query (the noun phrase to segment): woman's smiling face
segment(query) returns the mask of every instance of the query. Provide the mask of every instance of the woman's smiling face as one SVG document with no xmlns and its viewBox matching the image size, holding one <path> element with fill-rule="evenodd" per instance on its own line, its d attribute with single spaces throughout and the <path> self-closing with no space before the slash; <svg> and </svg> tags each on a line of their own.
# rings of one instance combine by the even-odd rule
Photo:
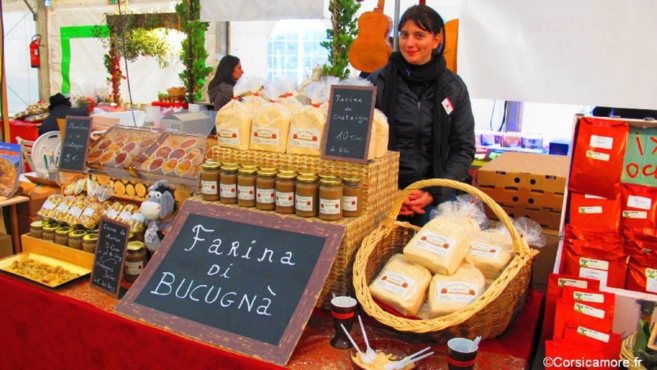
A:
<svg viewBox="0 0 657 370">
<path fill-rule="evenodd" d="M 442 33 L 434 34 L 421 28 L 413 21 L 409 19 L 402 27 L 399 38 L 400 51 L 405 60 L 410 64 L 417 65 L 422 65 L 428 63 L 431 59 L 432 53 L 442 42 Z"/>
</svg>

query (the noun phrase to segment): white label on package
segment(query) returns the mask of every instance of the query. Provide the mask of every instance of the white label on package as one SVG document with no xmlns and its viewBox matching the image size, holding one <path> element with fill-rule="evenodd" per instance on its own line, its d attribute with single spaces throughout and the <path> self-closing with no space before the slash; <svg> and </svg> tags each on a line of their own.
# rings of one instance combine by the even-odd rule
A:
<svg viewBox="0 0 657 370">
<path fill-rule="evenodd" d="M 604 296 L 603 294 L 595 293 L 591 293 L 578 291 L 574 291 L 573 296 L 574 300 L 579 301 L 587 302 L 600 303 L 604 303 Z"/>
<path fill-rule="evenodd" d="M 590 206 L 586 207 L 579 207 L 578 209 L 578 213 L 581 214 L 602 214 L 603 210 L 602 206 Z"/>
<path fill-rule="evenodd" d="M 476 284 L 463 282 L 446 282 L 437 284 L 436 288 L 438 302 L 458 302 L 468 304 L 475 300 L 479 294 L 479 290 Z"/>
<path fill-rule="evenodd" d="M 217 183 L 217 181 L 201 181 L 201 190 L 202 194 L 213 195 L 214 195 L 218 194 Z"/>
<path fill-rule="evenodd" d="M 111 208 L 105 212 L 105 216 L 111 219 L 115 219 L 117 217 L 118 213 L 119 212 L 115 209 Z"/>
<path fill-rule="evenodd" d="M 623 210 L 622 213 L 622 217 L 624 218 L 637 219 L 647 219 L 648 217 L 647 212 L 645 211 L 641 211 Z"/>
<path fill-rule="evenodd" d="M 220 197 L 227 198 L 236 198 L 237 194 L 237 186 L 233 184 L 220 184 Z"/>
<path fill-rule="evenodd" d="M 97 210 L 92 207 L 87 207 L 82 213 L 83 216 L 85 217 L 89 217 L 93 216 L 96 212 L 96 211 Z"/>
<path fill-rule="evenodd" d="M 421 230 L 417 238 L 416 247 L 422 249 L 426 250 L 441 257 L 445 257 L 449 255 L 454 248 L 456 244 L 456 240 L 454 239 L 445 237 L 441 235 L 436 234 L 430 231 Z"/>
<path fill-rule="evenodd" d="M 499 254 L 501 249 L 500 247 L 478 242 L 471 242 L 469 252 L 471 255 L 495 259 Z"/>
<path fill-rule="evenodd" d="M 292 129 L 290 133 L 290 140 L 288 144 L 292 146 L 308 148 L 313 149 L 319 149 L 321 144 L 319 139 L 320 137 L 320 130 L 298 129 Z"/>
<path fill-rule="evenodd" d="M 607 271 L 609 268 L 609 262 L 604 260 L 600 260 L 582 257 L 581 257 L 579 261 L 580 268 L 581 267 L 590 268 Z"/>
<path fill-rule="evenodd" d="M 239 129 L 231 129 L 223 128 L 218 131 L 218 140 L 220 144 L 236 145 L 240 145 Z"/>
<path fill-rule="evenodd" d="M 78 207 L 74 206 L 69 209 L 68 213 L 72 216 L 77 219 L 82 213 L 82 209 L 81 209 Z"/>
<path fill-rule="evenodd" d="M 143 270 L 143 261 L 134 262 L 126 261 L 125 264 L 125 272 L 130 275 L 140 275 Z"/>
<path fill-rule="evenodd" d="M 295 201 L 295 208 L 301 211 L 310 212 L 308 211 L 313 211 L 313 197 L 311 196 L 298 196 L 297 194 Z"/>
<path fill-rule="evenodd" d="M 341 214 L 342 210 L 341 209 L 341 199 L 320 199 L 319 204 L 319 212 L 325 214 L 330 215 Z"/>
<path fill-rule="evenodd" d="M 598 196 L 587 194 L 584 195 L 585 199 L 597 199 L 602 200 L 607 199 L 599 196 Z"/>
<path fill-rule="evenodd" d="M 583 314 L 601 319 L 604 319 L 605 315 L 605 311 L 600 309 L 595 308 L 584 304 L 579 303 L 575 303 L 574 306 L 574 310 L 577 312 L 583 313 Z"/>
<path fill-rule="evenodd" d="M 584 336 L 600 341 L 606 343 L 608 343 L 610 339 L 610 335 L 605 333 L 590 329 L 585 327 L 579 326 L 577 330 L 577 333 Z"/>
<path fill-rule="evenodd" d="M 381 276 L 376 280 L 374 284 L 379 286 L 388 291 L 401 297 L 401 298 L 405 298 L 409 294 L 416 283 L 415 281 L 407 276 L 395 273 L 388 273 Z"/>
<path fill-rule="evenodd" d="M 592 135 L 590 139 L 590 146 L 596 148 L 600 148 L 604 149 L 611 150 L 613 146 L 613 138 L 611 137 L 600 136 L 596 135 Z"/>
<path fill-rule="evenodd" d="M 651 198 L 638 196 L 628 196 L 627 205 L 629 207 L 646 210 L 650 210 L 652 203 L 652 202 Z"/>
<path fill-rule="evenodd" d="M 292 192 L 276 192 L 276 205 L 282 207 L 293 207 L 294 205 L 294 193 Z"/>
<path fill-rule="evenodd" d="M 119 215 L 119 220 L 124 220 L 122 221 L 128 222 L 131 218 L 132 213 L 129 211 L 122 211 Z"/>
<path fill-rule="evenodd" d="M 600 270 L 588 268 L 580 267 L 579 277 L 592 279 L 600 281 L 600 285 L 604 287 L 608 286 L 607 285 L 608 273 L 609 272 Z"/>
<path fill-rule="evenodd" d="M 46 210 L 53 210 L 51 209 L 55 208 L 55 203 L 51 201 L 49 199 L 43 204 L 42 208 Z"/>
<path fill-rule="evenodd" d="M 603 161 L 609 161 L 610 159 L 610 155 L 605 153 L 601 153 L 590 150 L 586 150 L 586 157 L 591 159 Z"/>
<path fill-rule="evenodd" d="M 342 207 L 344 211 L 355 212 L 358 210 L 358 197 L 356 196 L 343 196 L 342 199 Z"/>
<path fill-rule="evenodd" d="M 588 287 L 588 282 L 586 281 L 567 278 L 559 278 L 557 282 L 557 283 L 559 287 L 570 286 L 585 289 L 589 288 Z"/>
<path fill-rule="evenodd" d="M 275 202 L 275 193 L 273 189 L 256 189 L 257 202 L 270 204 Z"/>
<path fill-rule="evenodd" d="M 278 146 L 280 142 L 280 133 L 278 128 L 262 127 L 254 125 L 252 129 L 252 141 L 257 144 L 267 145 L 274 146 Z"/>
<path fill-rule="evenodd" d="M 657 270 L 655 269 L 646 268 L 645 272 L 646 278 L 646 291 L 648 292 L 657 293 Z"/>
<path fill-rule="evenodd" d="M 255 192 L 255 187 L 253 186 L 238 186 L 238 199 L 243 200 L 253 200 L 255 199 L 255 195 L 254 190 Z"/>
<path fill-rule="evenodd" d="M 68 208 L 69 208 L 68 205 L 63 202 L 58 205 L 56 209 L 57 212 L 63 213 L 67 212 Z"/>
</svg>

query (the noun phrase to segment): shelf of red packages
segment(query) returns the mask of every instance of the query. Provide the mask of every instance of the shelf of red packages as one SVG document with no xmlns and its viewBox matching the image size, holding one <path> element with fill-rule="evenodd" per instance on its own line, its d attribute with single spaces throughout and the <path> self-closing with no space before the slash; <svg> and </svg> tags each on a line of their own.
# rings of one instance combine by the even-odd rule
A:
<svg viewBox="0 0 657 370">
<path fill-rule="evenodd" d="M 34 368 L 51 368 L 53 363 L 63 369 L 86 368 L 133 368 L 166 369 L 176 368 L 195 369 L 214 368 L 237 369 L 276 369 L 280 367 L 174 334 L 115 314 L 113 310 L 118 300 L 91 287 L 87 281 L 80 281 L 56 291 L 45 289 L 0 273 L 0 297 L 11 297 L 11 304 L 0 305 L 0 333 L 0 347 L 4 350 L 0 370 L 25 367 Z M 532 357 L 543 298 L 543 293 L 531 291 L 523 309 L 507 332 L 498 338 L 482 341 L 474 369 L 526 369 Z M 338 350 L 330 346 L 329 341 L 333 334 L 332 318 L 322 310 L 315 310 L 286 368 L 291 369 L 353 369 L 349 351 Z M 399 355 L 407 355 L 425 347 L 426 343 L 412 340 L 418 336 L 401 336 L 393 334 L 373 321 L 365 319 L 370 344 L 375 348 Z M 434 356 L 419 363 L 417 369 L 447 369 L 446 345 L 433 345 Z M 364 344 L 356 323 L 352 331 L 358 344 Z M 52 319 L 52 312 L 57 312 L 57 320 Z"/>
<path fill-rule="evenodd" d="M 167 102 L 155 101 L 151 103 L 152 106 L 156 106 L 166 108 L 171 108 L 169 107 L 176 108 L 181 108 L 188 109 L 188 103 L 184 102 Z"/>
<path fill-rule="evenodd" d="M 17 143 L 16 137 L 20 137 L 25 140 L 33 141 L 37 139 L 39 135 L 39 130 L 40 122 L 30 122 L 15 120 L 9 120 L 10 130 L 10 143 Z"/>
</svg>

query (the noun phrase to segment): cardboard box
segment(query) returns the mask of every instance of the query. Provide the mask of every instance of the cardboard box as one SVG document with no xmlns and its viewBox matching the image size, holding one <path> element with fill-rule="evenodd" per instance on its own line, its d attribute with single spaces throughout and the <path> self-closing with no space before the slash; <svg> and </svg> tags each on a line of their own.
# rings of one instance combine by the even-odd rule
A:
<svg viewBox="0 0 657 370">
<path fill-rule="evenodd" d="M 479 169 L 477 176 L 477 182 L 478 186 L 497 188 L 523 189 L 562 194 L 564 193 L 569 165 L 569 158 L 564 156 L 554 156 L 530 153 L 510 152 L 505 152 Z"/>
<path fill-rule="evenodd" d="M 14 254 L 11 236 L 7 234 L 0 234 L 0 258 L 3 258 Z"/>
<path fill-rule="evenodd" d="M 161 127 L 171 130 L 178 131 L 183 133 L 201 135 L 205 137 L 209 135 L 215 124 L 216 111 L 202 111 L 200 112 L 189 112 L 175 113 L 166 116 L 161 119 Z"/>
<path fill-rule="evenodd" d="M 498 204 L 511 207 L 522 206 L 534 208 L 549 208 L 555 210 L 559 210 L 563 207 L 564 193 L 545 192 L 538 190 L 524 188 L 520 189 L 502 188 L 479 186 L 479 189 L 495 200 Z"/>
</svg>

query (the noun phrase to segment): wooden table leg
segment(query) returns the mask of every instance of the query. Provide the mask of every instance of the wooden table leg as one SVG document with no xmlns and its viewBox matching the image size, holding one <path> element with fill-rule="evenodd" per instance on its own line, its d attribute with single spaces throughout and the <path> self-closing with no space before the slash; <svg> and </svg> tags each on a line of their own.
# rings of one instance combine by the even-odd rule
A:
<svg viewBox="0 0 657 370">
<path fill-rule="evenodd" d="M 16 203 L 10 206 L 10 222 L 12 243 L 14 252 L 17 254 L 22 252 L 21 240 L 20 235 L 19 227 L 18 222 L 17 207 Z"/>
</svg>

